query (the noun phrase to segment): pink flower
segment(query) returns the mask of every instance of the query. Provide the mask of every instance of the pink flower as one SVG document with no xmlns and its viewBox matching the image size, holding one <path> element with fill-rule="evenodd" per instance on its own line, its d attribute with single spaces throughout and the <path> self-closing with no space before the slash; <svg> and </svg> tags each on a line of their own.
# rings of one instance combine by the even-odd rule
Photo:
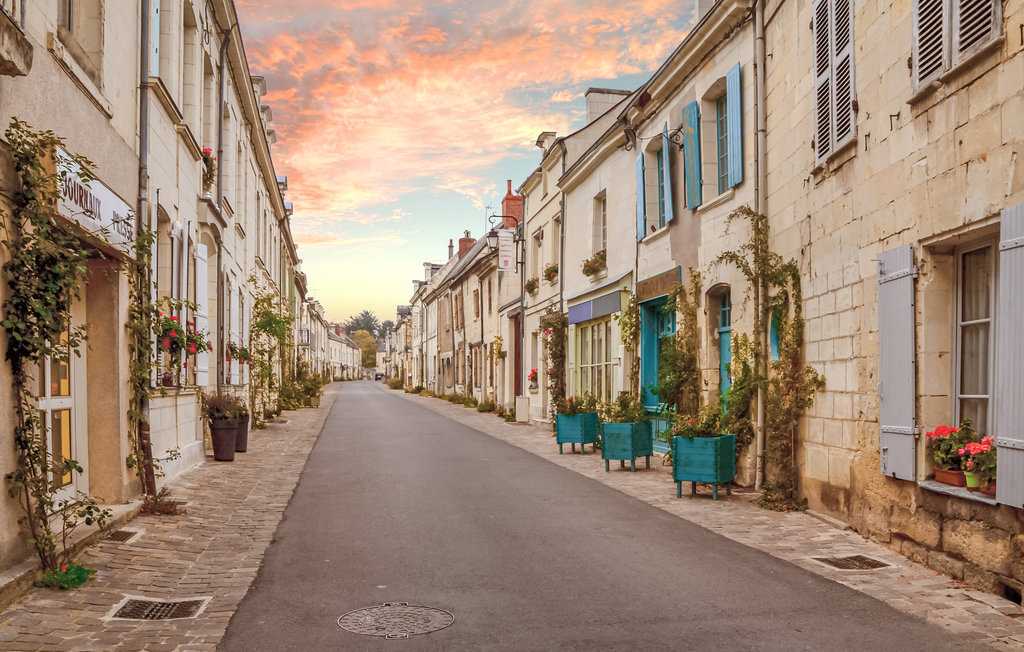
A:
<svg viewBox="0 0 1024 652">
<path fill-rule="evenodd" d="M 968 469 L 972 468 L 974 464 L 974 462 L 972 461 L 968 461 L 966 465 Z"/>
<path fill-rule="evenodd" d="M 62 565 L 61 568 L 61 572 L 66 572 L 67 570 L 67 565 Z"/>
<path fill-rule="evenodd" d="M 690 424 L 694 424 L 696 421 L 696 419 L 691 419 L 687 422 Z"/>
</svg>

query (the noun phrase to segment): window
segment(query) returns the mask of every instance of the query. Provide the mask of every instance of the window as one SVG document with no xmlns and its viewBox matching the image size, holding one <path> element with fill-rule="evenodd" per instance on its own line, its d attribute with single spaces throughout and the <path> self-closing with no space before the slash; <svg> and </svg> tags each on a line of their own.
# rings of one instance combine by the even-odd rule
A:
<svg viewBox="0 0 1024 652">
<path fill-rule="evenodd" d="M 666 148 L 658 149 L 656 154 L 657 176 L 658 202 L 658 228 L 664 227 L 666 214 L 665 207 L 665 158 L 667 153 Z"/>
<path fill-rule="evenodd" d="M 68 346 L 69 332 L 65 331 L 60 334 L 58 354 L 44 359 L 38 368 L 39 391 L 38 404 L 42 426 L 50 434 L 45 443 L 55 465 L 73 458 L 72 441 L 72 418 L 71 355 Z M 73 480 L 70 472 L 58 478 L 52 478 L 57 488 L 69 486 Z"/>
<path fill-rule="evenodd" d="M 541 229 L 536 232 L 533 237 L 533 247 L 534 251 L 531 257 L 531 277 L 537 277 L 539 274 L 541 262 L 540 262 L 543 257 L 543 230 Z"/>
<path fill-rule="evenodd" d="M 731 293 L 727 290 L 719 295 L 719 306 L 717 324 L 717 332 L 719 340 L 719 390 L 724 396 L 732 384 L 730 367 L 731 363 Z"/>
<path fill-rule="evenodd" d="M 815 118 L 815 132 L 814 143 L 817 161 L 821 162 L 856 136 L 855 111 L 855 89 L 853 43 L 853 0 L 816 0 L 813 11 Z"/>
<path fill-rule="evenodd" d="M 602 193 L 595 198 L 594 209 L 594 216 L 592 234 L 592 247 L 594 252 L 607 249 L 607 201 L 606 192 L 602 190 Z"/>
<path fill-rule="evenodd" d="M 478 289 L 473 289 L 473 296 L 474 318 L 480 318 L 480 294 Z"/>
<path fill-rule="evenodd" d="M 914 0 L 914 51 L 913 55 L 915 88 L 920 88 L 939 77 L 944 72 L 958 65 L 999 36 L 1002 19 L 1000 0 Z"/>
<path fill-rule="evenodd" d="M 727 114 L 727 95 L 722 95 L 716 102 L 716 115 L 718 178 L 718 194 L 724 193 L 729 185 L 728 132 Z"/>
<path fill-rule="evenodd" d="M 996 270 L 995 266 L 996 256 L 994 243 L 990 242 L 973 248 L 959 250 L 957 254 L 956 323 L 956 338 L 957 346 L 955 382 L 955 397 L 956 423 L 966 417 L 971 418 L 979 432 L 988 433 L 990 420 L 990 382 L 993 365 L 993 310 L 995 302 Z"/>
<path fill-rule="evenodd" d="M 75 61 L 90 80 L 98 86 L 101 86 L 101 78 L 103 47 L 103 2 L 99 0 L 58 0 L 58 22 L 57 36 L 66 47 L 68 53 Z"/>
<path fill-rule="evenodd" d="M 487 284 L 488 311 L 490 315 L 493 311 L 493 300 L 492 283 L 491 279 L 488 279 Z"/>
<path fill-rule="evenodd" d="M 579 360 L 580 388 L 582 392 L 590 392 L 600 400 L 609 401 L 612 397 L 612 379 L 611 346 L 612 335 L 610 318 L 578 324 L 577 351 L 577 360 Z"/>
<path fill-rule="evenodd" d="M 651 139 L 646 150 L 637 156 L 637 240 L 642 241 L 646 234 L 666 226 L 673 218 L 671 151 L 667 122 L 663 129 L 662 137 Z M 603 238 L 606 245 L 606 213 Z M 606 212 L 606 206 L 601 209 Z"/>
</svg>

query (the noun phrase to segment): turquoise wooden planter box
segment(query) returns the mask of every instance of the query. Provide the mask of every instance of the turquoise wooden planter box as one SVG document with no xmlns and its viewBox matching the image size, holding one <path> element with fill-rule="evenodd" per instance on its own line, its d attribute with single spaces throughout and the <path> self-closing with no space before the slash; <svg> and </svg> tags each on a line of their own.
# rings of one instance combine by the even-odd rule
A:
<svg viewBox="0 0 1024 652">
<path fill-rule="evenodd" d="M 653 453 L 653 445 L 651 433 L 651 422 L 606 423 L 600 424 L 602 449 L 602 456 L 605 461 L 606 472 L 609 471 L 609 460 L 620 460 L 620 467 L 624 465 L 624 460 L 629 460 L 631 464 L 631 471 L 635 471 L 636 457 L 646 457 L 646 468 L 650 469 L 650 457 Z"/>
<path fill-rule="evenodd" d="M 573 416 L 564 415 L 560 414 L 556 415 L 556 441 L 559 446 L 559 452 L 562 453 L 562 444 L 570 443 L 574 452 L 576 443 L 581 444 L 580 453 L 583 454 L 585 444 L 595 444 L 599 438 L 599 424 L 598 413 L 583 413 Z"/>
<path fill-rule="evenodd" d="M 731 482 L 736 474 L 735 455 L 735 434 L 725 434 L 717 437 L 695 437 L 691 439 L 679 436 L 673 436 L 673 478 L 677 487 L 677 497 L 681 497 L 681 482 L 691 481 L 691 492 L 696 494 L 696 482 L 705 482 L 713 484 L 713 499 L 718 500 L 718 485 L 726 484 L 727 495 L 731 495 Z"/>
</svg>

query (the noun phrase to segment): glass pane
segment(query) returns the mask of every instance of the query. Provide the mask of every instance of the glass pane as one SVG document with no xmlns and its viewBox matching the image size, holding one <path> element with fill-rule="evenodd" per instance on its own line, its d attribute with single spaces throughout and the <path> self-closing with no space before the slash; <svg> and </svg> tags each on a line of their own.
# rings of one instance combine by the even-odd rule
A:
<svg viewBox="0 0 1024 652">
<path fill-rule="evenodd" d="M 594 351 L 595 349 L 594 362 L 597 363 L 604 362 L 604 333 L 603 324 L 599 324 L 594 327 L 595 341 Z"/>
<path fill-rule="evenodd" d="M 987 430 L 987 419 L 988 399 L 960 399 L 960 418 L 971 418 L 977 431 L 983 434 L 989 434 Z"/>
<path fill-rule="evenodd" d="M 36 374 L 38 381 L 38 398 L 44 398 L 47 396 L 47 388 L 46 371 L 47 365 L 41 364 L 36 367 Z"/>
<path fill-rule="evenodd" d="M 51 455 L 55 463 L 69 459 L 71 455 L 71 426 L 70 409 L 62 409 L 51 412 Z M 71 474 L 67 473 L 61 479 L 59 485 L 65 486 L 71 483 Z"/>
<path fill-rule="evenodd" d="M 965 395 L 989 395 L 988 385 L 989 335 L 989 323 L 980 323 L 961 327 L 961 377 L 960 394 Z"/>
<path fill-rule="evenodd" d="M 603 365 L 598 365 L 594 367 L 594 373 L 595 377 L 594 382 L 594 389 L 598 398 L 602 398 L 604 393 L 603 388 L 604 377 L 603 374 Z"/>
<path fill-rule="evenodd" d="M 992 285 L 992 266 L 990 261 L 991 247 L 987 247 L 966 253 L 962 257 L 962 270 L 961 321 L 969 321 L 991 317 L 990 296 L 990 289 Z"/>
<path fill-rule="evenodd" d="M 590 333 L 589 328 L 584 327 L 580 329 L 581 341 L 581 364 L 585 365 L 590 364 L 590 346 L 589 337 Z"/>
<path fill-rule="evenodd" d="M 68 340 L 68 335 L 65 331 L 60 337 L 59 354 L 50 358 L 50 395 L 55 397 L 58 396 L 70 396 L 69 361 L 69 352 L 67 344 Z"/>
<path fill-rule="evenodd" d="M 581 367 L 581 387 L 583 392 L 589 391 L 591 390 L 590 381 L 590 374 L 589 376 L 590 368 L 588 367 Z"/>
<path fill-rule="evenodd" d="M 605 344 L 606 346 L 605 361 L 611 361 L 611 321 L 605 323 Z"/>
</svg>

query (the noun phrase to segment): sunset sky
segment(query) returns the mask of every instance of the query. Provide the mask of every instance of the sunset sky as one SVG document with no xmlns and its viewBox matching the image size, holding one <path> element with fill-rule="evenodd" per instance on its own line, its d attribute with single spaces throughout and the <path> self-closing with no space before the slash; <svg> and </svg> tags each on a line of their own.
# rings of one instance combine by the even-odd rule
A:
<svg viewBox="0 0 1024 652">
<path fill-rule="evenodd" d="M 483 233 L 487 205 L 498 214 L 508 178 L 516 188 L 540 162 L 534 140 L 544 130 L 564 135 L 583 126 L 583 93 L 588 87 L 637 88 L 692 27 L 694 2 L 675 0 L 514 0 L 495 8 L 492 3 L 453 0 L 235 0 L 251 72 L 265 76 L 278 141 L 273 150 L 277 173 L 288 176 L 287 200 L 294 202 L 293 230 L 312 294 L 325 306 L 328 319 L 341 320 L 366 308 L 383 319 L 394 319 L 396 305 L 409 303 L 413 279 L 422 278 L 424 261 L 441 262 L 447 257 L 447 242 L 468 229 L 475 238 Z"/>
</svg>

